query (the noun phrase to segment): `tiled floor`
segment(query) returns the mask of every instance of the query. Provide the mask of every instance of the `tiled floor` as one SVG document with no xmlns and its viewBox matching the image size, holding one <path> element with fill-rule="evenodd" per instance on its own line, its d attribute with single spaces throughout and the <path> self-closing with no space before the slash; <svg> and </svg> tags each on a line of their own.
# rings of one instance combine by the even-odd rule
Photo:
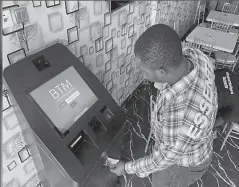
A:
<svg viewBox="0 0 239 187">
<path fill-rule="evenodd" d="M 149 108 L 149 96 L 151 93 L 155 94 L 155 90 L 151 85 L 146 85 L 145 88 L 137 89 L 132 96 L 127 102 L 128 106 L 124 107 L 127 117 L 127 129 L 125 135 L 125 141 L 123 149 L 123 155 L 125 160 L 130 160 L 139 158 L 144 156 L 144 150 L 149 130 L 148 114 Z M 205 175 L 201 179 L 190 187 L 235 187 L 239 186 L 239 141 L 231 140 L 230 141 L 221 152 L 219 151 L 223 138 L 220 129 L 218 133 L 218 137 L 214 143 L 214 159 Z M 150 178 L 146 178 L 142 179 L 132 175 L 131 176 L 121 177 L 119 179 L 121 186 L 130 187 L 151 187 Z"/>
</svg>

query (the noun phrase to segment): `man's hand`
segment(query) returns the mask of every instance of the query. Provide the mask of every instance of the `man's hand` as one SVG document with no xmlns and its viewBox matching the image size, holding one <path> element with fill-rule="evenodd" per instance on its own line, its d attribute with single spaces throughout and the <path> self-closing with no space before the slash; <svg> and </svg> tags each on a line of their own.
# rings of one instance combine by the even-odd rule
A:
<svg viewBox="0 0 239 187">
<path fill-rule="evenodd" d="M 121 176 L 125 174 L 126 173 L 125 170 L 125 162 L 123 161 L 119 161 L 118 163 L 111 167 L 110 166 L 110 171 L 114 173 L 118 176 Z"/>
</svg>

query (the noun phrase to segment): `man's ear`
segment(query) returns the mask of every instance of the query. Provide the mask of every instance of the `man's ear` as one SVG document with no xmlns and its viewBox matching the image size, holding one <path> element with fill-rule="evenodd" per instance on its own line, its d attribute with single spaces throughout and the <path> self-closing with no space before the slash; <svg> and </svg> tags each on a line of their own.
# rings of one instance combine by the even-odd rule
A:
<svg viewBox="0 0 239 187">
<path fill-rule="evenodd" d="M 160 68 L 155 70 L 158 75 L 161 76 L 165 76 L 167 74 L 166 70 L 162 69 L 164 68 Z"/>
</svg>

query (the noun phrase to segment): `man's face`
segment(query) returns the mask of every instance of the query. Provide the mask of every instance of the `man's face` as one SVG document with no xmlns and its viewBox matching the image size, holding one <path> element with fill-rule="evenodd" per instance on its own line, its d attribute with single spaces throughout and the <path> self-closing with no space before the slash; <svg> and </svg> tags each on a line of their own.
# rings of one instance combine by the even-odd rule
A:
<svg viewBox="0 0 239 187">
<path fill-rule="evenodd" d="M 165 78 L 165 74 L 159 70 L 151 68 L 138 57 L 136 57 L 136 63 L 140 68 L 144 75 L 144 77 L 145 79 L 150 81 L 153 82 L 165 83 L 166 82 Z"/>
</svg>

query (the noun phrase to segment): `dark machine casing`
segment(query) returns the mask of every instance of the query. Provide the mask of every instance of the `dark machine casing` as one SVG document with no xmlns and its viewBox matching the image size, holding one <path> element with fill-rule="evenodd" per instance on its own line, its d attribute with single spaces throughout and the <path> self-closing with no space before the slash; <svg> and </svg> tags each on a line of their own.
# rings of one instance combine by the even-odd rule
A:
<svg viewBox="0 0 239 187">
<path fill-rule="evenodd" d="M 42 183 L 50 187 L 93 187 L 116 186 L 116 176 L 110 172 L 108 167 L 102 166 L 108 156 L 116 159 L 120 159 L 126 116 L 109 93 L 93 73 L 89 70 L 63 45 L 57 44 L 52 46 L 25 58 L 6 68 L 3 73 L 6 85 L 9 90 L 11 100 L 17 110 L 18 118 L 21 123 L 25 141 L 29 144 L 29 148 L 33 157 L 36 154 L 40 155 L 42 166 L 39 172 L 42 178 Z M 29 91 L 43 84 L 63 71 L 72 65 L 98 98 L 98 101 L 86 112 L 69 128 L 68 134 L 64 137 L 59 136 L 49 123 L 50 123 L 29 96 Z M 72 151 L 69 146 L 79 135 L 79 133 L 84 133 L 83 139 L 76 149 L 78 151 Z M 42 64 L 38 67 L 34 64 L 34 60 L 42 55 L 45 59 L 47 64 Z M 111 115 L 109 117 L 105 107 L 109 110 Z"/>
</svg>

